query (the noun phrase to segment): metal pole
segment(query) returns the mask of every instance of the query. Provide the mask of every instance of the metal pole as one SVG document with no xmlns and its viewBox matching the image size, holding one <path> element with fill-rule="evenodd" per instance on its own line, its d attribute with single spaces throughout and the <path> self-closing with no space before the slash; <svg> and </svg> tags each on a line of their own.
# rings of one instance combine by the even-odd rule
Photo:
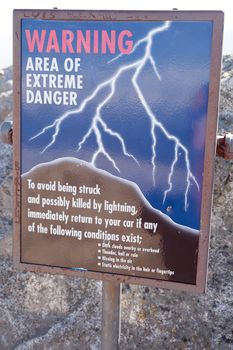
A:
<svg viewBox="0 0 233 350">
<path fill-rule="evenodd" d="M 121 289 L 121 283 L 115 282 L 103 281 L 102 284 L 103 288 L 102 301 L 102 350 L 119 350 L 120 341 L 121 325 L 121 309 L 120 305 Z"/>
</svg>

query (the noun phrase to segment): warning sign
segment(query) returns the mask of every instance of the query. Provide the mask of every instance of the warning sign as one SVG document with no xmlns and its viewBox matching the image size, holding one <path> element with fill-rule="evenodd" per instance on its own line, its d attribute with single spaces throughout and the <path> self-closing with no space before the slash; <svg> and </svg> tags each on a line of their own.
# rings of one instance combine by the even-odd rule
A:
<svg viewBox="0 0 233 350">
<path fill-rule="evenodd" d="M 15 11 L 15 24 L 18 40 L 15 45 L 15 77 L 20 77 L 15 88 L 15 114 L 19 132 L 15 136 L 15 243 L 15 259 L 17 266 L 31 270 L 75 274 L 93 278 L 119 278 L 123 281 L 194 290 L 203 290 L 205 285 L 213 170 L 213 163 L 217 115 L 213 116 L 213 111 L 217 105 L 221 56 L 222 12 L 181 13 L 177 12 L 147 13 L 111 12 L 107 20 L 104 13 L 95 12 L 95 20 L 88 11 L 74 11 L 75 18 L 70 18 L 70 11 L 40 11 L 35 19 L 29 11 Z"/>
</svg>

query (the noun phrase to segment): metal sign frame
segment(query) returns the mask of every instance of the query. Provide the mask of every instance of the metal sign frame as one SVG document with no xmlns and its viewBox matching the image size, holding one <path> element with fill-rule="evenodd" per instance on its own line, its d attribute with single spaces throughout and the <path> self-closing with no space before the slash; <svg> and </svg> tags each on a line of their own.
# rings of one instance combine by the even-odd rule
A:
<svg viewBox="0 0 233 350">
<path fill-rule="evenodd" d="M 13 145 L 14 149 L 13 180 L 14 205 L 13 210 L 14 231 L 13 248 L 13 258 L 15 268 L 24 271 L 44 272 L 47 273 L 69 275 L 86 278 L 127 283 L 150 285 L 157 287 L 182 290 L 199 293 L 206 290 L 207 269 L 210 225 L 212 201 L 213 180 L 215 151 L 216 145 L 216 135 L 218 111 L 218 104 L 221 68 L 221 61 L 223 26 L 223 13 L 220 11 L 194 11 L 190 12 L 176 11 L 88 11 L 54 10 L 14 10 L 14 28 L 13 32 L 14 52 L 14 134 Z M 201 227 L 199 241 L 199 247 L 197 271 L 197 281 L 196 285 L 192 285 L 168 281 L 155 280 L 139 277 L 126 276 L 110 273 L 79 271 L 75 271 L 71 269 L 31 264 L 26 264 L 21 262 L 21 202 L 20 151 L 21 137 L 20 133 L 21 113 L 21 89 L 20 85 L 21 81 L 20 61 L 21 53 L 21 21 L 25 18 L 47 20 L 92 21 L 163 21 L 167 20 L 176 21 L 203 21 L 207 20 L 213 22 L 211 66 L 208 107 L 207 127 L 205 144 L 204 175 L 202 195 L 201 218 Z"/>
</svg>

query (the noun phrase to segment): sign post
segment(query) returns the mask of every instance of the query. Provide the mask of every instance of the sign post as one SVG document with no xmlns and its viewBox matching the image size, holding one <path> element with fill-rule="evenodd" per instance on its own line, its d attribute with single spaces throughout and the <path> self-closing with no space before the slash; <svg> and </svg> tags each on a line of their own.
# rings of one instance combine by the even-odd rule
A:
<svg viewBox="0 0 233 350">
<path fill-rule="evenodd" d="M 121 283 L 115 282 L 103 281 L 103 296 L 102 303 L 103 301 L 102 312 L 102 350 L 115 350 L 119 349 L 120 342 L 121 324 L 121 307 L 120 303 L 121 295 Z"/>
<path fill-rule="evenodd" d="M 223 23 L 223 13 L 215 11 L 191 12 L 168 11 L 163 12 L 24 10 L 15 10 L 14 15 L 14 265 L 21 270 L 62 274 L 103 280 L 103 349 L 117 349 L 119 344 L 120 326 L 120 283 L 131 283 L 196 292 L 205 292 L 207 267 L 217 121 Z"/>
</svg>

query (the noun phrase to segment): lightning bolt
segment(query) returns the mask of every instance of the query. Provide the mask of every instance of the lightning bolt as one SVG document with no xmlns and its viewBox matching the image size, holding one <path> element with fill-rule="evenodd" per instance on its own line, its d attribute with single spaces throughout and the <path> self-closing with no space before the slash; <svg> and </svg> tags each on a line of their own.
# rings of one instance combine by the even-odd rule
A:
<svg viewBox="0 0 233 350">
<path fill-rule="evenodd" d="M 90 128 L 79 143 L 78 151 L 80 150 L 90 135 L 93 133 L 95 134 L 98 146 L 97 150 L 94 154 L 92 158 L 91 164 L 94 166 L 98 155 L 102 153 L 107 157 L 117 171 L 120 172 L 119 168 L 116 165 L 115 161 L 111 158 L 109 154 L 104 147 L 99 125 L 103 128 L 104 132 L 116 138 L 120 142 L 122 150 L 124 155 L 131 158 L 140 166 L 138 161 L 132 154 L 128 153 L 123 139 L 120 134 L 114 131 L 108 127 L 106 122 L 102 119 L 101 115 L 101 111 L 103 107 L 107 104 L 114 95 L 117 81 L 121 74 L 126 71 L 133 69 L 138 65 L 138 61 L 134 62 L 134 63 L 121 67 L 113 77 L 109 79 L 108 84 L 110 87 L 110 91 L 106 98 L 97 106 L 96 112 L 93 118 L 92 123 Z"/>
<path fill-rule="evenodd" d="M 146 36 L 138 40 L 134 45 L 128 56 L 131 56 L 140 46 L 144 45 L 144 53 L 142 57 L 130 63 L 120 66 L 113 76 L 99 84 L 93 92 L 82 101 L 79 108 L 66 112 L 51 124 L 43 128 L 40 132 L 33 136 L 30 140 L 37 138 L 51 129 L 54 130 L 51 140 L 42 151 L 44 152 L 54 144 L 59 133 L 61 125 L 65 120 L 73 115 L 81 114 L 84 110 L 87 104 L 93 100 L 97 96 L 99 92 L 105 89 L 109 90 L 106 97 L 98 104 L 90 127 L 78 144 L 77 153 L 81 150 L 85 143 L 92 134 L 94 134 L 97 142 L 97 148 L 91 160 L 91 164 L 95 166 L 98 157 L 101 153 L 106 157 L 115 169 L 120 173 L 120 170 L 115 161 L 106 149 L 103 142 L 103 132 L 116 139 L 120 144 L 123 154 L 132 159 L 140 166 L 138 161 L 134 155 L 128 152 L 125 142 L 121 135 L 108 126 L 101 116 L 101 112 L 103 108 L 111 99 L 114 95 L 116 90 L 116 84 L 121 75 L 127 71 L 133 71 L 131 82 L 142 105 L 150 121 L 150 133 L 152 141 L 151 149 L 152 153 L 151 161 L 153 182 L 155 186 L 156 164 L 156 130 L 158 129 L 163 133 L 166 138 L 174 143 L 174 156 L 168 176 L 168 188 L 164 191 L 163 202 L 164 203 L 168 194 L 173 189 L 172 180 L 176 164 L 178 160 L 178 154 L 181 150 L 184 156 L 186 171 L 186 186 L 184 196 L 184 207 L 186 212 L 188 205 L 188 196 L 191 184 L 194 183 L 198 190 L 200 189 L 197 181 L 191 170 L 188 150 L 176 136 L 168 132 L 162 123 L 158 119 L 147 102 L 142 92 L 138 83 L 138 79 L 146 64 L 150 64 L 158 80 L 162 80 L 152 54 L 153 38 L 160 33 L 164 32 L 170 28 L 171 22 L 167 21 L 160 26 L 149 31 Z M 123 54 L 119 54 L 107 63 L 111 63 L 121 58 Z"/>
</svg>

